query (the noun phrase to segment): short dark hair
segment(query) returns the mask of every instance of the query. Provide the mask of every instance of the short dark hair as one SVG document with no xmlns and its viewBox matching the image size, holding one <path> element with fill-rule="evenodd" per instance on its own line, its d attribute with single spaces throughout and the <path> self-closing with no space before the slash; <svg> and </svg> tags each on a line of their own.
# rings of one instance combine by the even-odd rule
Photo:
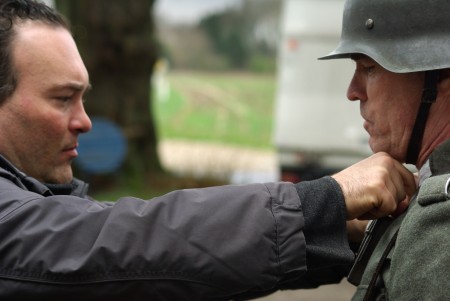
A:
<svg viewBox="0 0 450 301">
<path fill-rule="evenodd" d="M 42 3 L 34 0 L 0 0 L 0 106 L 14 92 L 17 84 L 17 75 L 12 61 L 11 46 L 15 34 L 14 25 L 20 22 L 29 20 L 42 22 L 51 26 L 69 28 L 67 21 L 57 11 Z"/>
</svg>

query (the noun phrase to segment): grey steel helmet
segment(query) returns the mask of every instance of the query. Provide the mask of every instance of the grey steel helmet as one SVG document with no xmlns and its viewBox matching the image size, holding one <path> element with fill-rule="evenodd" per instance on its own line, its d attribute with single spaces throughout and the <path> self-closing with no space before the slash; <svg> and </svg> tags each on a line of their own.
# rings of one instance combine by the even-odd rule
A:
<svg viewBox="0 0 450 301">
<path fill-rule="evenodd" d="M 349 58 L 352 54 L 364 54 L 373 59 L 387 70 L 398 73 L 441 69 L 450 67 L 450 1 L 446 0 L 347 0 L 344 8 L 343 25 L 340 43 L 336 49 L 328 55 L 319 59 Z"/>
<path fill-rule="evenodd" d="M 426 124 L 431 105 L 436 101 L 439 69 L 450 68 L 450 0 L 346 0 L 344 11 L 342 31 L 340 42 L 337 48 L 328 55 L 319 59 L 349 58 L 355 54 L 365 54 L 390 72 L 401 73 L 425 71 L 424 87 L 421 102 L 409 142 L 407 153 L 405 159 L 406 163 L 416 164 L 421 147 Z"/>
</svg>

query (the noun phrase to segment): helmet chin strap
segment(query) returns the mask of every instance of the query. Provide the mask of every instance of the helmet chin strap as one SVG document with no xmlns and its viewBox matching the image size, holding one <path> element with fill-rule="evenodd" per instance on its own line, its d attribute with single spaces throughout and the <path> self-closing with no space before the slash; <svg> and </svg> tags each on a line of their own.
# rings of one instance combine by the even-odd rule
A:
<svg viewBox="0 0 450 301">
<path fill-rule="evenodd" d="M 425 127 L 431 105 L 436 101 L 437 93 L 437 87 L 439 74 L 439 70 L 431 70 L 425 72 L 425 76 L 424 89 L 422 95 L 421 103 L 418 111 L 415 123 L 410 139 L 407 152 L 406 159 L 406 163 L 411 164 L 417 164 L 418 158 L 419 153 L 421 148 Z"/>
</svg>

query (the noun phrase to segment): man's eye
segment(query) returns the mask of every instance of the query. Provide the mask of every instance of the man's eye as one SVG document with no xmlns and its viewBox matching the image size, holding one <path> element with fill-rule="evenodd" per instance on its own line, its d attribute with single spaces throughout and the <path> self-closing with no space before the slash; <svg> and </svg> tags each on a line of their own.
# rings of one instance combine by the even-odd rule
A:
<svg viewBox="0 0 450 301">
<path fill-rule="evenodd" d="M 71 96 L 62 96 L 55 98 L 58 99 L 58 100 L 63 102 L 67 102 L 71 100 Z"/>
<path fill-rule="evenodd" d="M 364 69 L 366 73 L 370 73 L 374 71 L 375 67 L 376 66 L 365 66 Z"/>
</svg>

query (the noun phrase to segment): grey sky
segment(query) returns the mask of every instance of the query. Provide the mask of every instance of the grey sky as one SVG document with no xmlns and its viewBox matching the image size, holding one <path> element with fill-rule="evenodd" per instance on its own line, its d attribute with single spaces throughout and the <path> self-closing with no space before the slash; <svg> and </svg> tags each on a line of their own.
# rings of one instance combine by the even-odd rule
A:
<svg viewBox="0 0 450 301">
<path fill-rule="evenodd" d="M 157 0 L 154 8 L 157 16 L 160 16 L 172 22 L 181 23 L 190 23 L 195 22 L 205 15 L 212 12 L 222 10 L 231 6 L 235 6 L 241 4 L 243 0 Z M 50 6 L 54 6 L 54 0 L 41 0 Z"/>
<path fill-rule="evenodd" d="M 241 3 L 243 0 L 156 0 L 155 11 L 157 15 L 165 18 L 172 22 L 180 22 L 184 23 L 188 22 L 191 23 L 197 21 L 201 17 L 205 15 L 214 11 L 223 10 L 223 9 L 231 6 L 235 6 Z"/>
</svg>

